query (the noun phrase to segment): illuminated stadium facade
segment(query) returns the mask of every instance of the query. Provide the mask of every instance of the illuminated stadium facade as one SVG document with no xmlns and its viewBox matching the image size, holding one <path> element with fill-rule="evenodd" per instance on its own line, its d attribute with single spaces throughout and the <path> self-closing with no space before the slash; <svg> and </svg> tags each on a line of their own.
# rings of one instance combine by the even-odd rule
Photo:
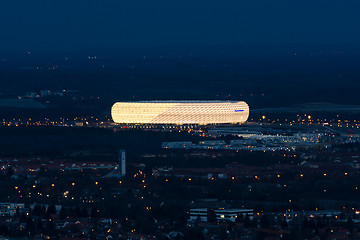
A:
<svg viewBox="0 0 360 240">
<path fill-rule="evenodd" d="M 243 101 L 236 102 L 224 101 L 142 101 L 140 102 L 118 102 L 113 105 L 111 111 L 112 118 L 115 123 L 128 124 L 204 124 L 202 125 L 211 124 L 236 123 L 245 123 L 249 115 L 249 106 Z"/>
</svg>

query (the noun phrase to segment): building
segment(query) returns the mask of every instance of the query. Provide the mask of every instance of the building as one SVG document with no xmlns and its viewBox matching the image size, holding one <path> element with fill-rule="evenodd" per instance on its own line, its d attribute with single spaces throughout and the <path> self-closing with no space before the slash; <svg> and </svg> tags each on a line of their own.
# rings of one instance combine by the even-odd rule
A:
<svg viewBox="0 0 360 240">
<path fill-rule="evenodd" d="M 214 212 L 218 221 L 229 221 L 234 222 L 238 215 L 244 215 L 242 216 L 248 215 L 250 220 L 251 219 L 253 218 L 253 209 L 227 209 L 222 208 L 218 209 L 214 209 Z M 190 217 L 189 221 L 195 221 L 198 219 L 201 221 L 208 221 L 208 213 L 209 209 L 205 208 L 196 208 L 194 209 L 190 209 Z"/>
<path fill-rule="evenodd" d="M 46 97 L 51 95 L 53 93 L 49 90 L 41 90 L 40 93 L 41 98 L 42 97 Z"/>
<path fill-rule="evenodd" d="M 205 141 L 200 141 L 199 144 L 200 145 L 212 146 L 221 145 L 226 145 L 226 142 L 223 140 L 207 140 Z"/>
<path fill-rule="evenodd" d="M 143 101 L 139 102 L 118 102 L 113 105 L 111 111 L 112 118 L 115 123 L 136 124 L 204 124 L 202 125 L 211 124 L 234 123 L 244 123 L 248 119 L 249 113 L 249 106 L 243 101 L 238 102 L 216 101 Z"/>
<path fill-rule="evenodd" d="M 126 172 L 126 157 L 125 153 L 126 154 L 125 150 L 120 150 L 119 153 L 119 165 L 121 173 L 121 176 L 125 176 Z"/>
<path fill-rule="evenodd" d="M 162 144 L 162 148 L 180 149 L 190 149 L 193 144 L 189 141 L 184 141 L 186 142 L 163 142 Z"/>
<path fill-rule="evenodd" d="M 0 203 L 0 216 L 12 216 L 16 214 L 17 209 L 19 209 L 19 212 L 23 212 L 25 209 L 25 204 L 23 203 Z"/>
</svg>

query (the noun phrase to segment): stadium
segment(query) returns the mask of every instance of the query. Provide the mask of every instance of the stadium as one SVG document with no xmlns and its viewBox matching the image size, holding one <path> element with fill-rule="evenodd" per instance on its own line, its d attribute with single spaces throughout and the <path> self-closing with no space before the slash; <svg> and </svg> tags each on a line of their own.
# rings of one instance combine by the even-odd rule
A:
<svg viewBox="0 0 360 240">
<path fill-rule="evenodd" d="M 209 124 L 240 123 L 244 123 L 248 119 L 249 113 L 249 107 L 246 102 L 240 101 L 237 102 L 231 101 L 142 101 L 140 102 L 117 102 L 112 106 L 111 111 L 112 118 L 115 123 L 124 124 L 198 124 L 205 125 Z"/>
</svg>

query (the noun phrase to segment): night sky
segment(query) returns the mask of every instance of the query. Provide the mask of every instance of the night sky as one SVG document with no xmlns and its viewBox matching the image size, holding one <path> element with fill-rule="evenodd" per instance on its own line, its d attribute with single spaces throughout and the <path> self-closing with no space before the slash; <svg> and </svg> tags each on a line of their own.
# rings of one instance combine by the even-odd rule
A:
<svg viewBox="0 0 360 240">
<path fill-rule="evenodd" d="M 133 46 L 171 46 L 193 44 L 293 44 L 301 43 L 314 44 L 343 44 L 360 42 L 360 0 L 248 0 L 244 1 L 236 0 L 219 1 L 211 0 L 153 0 L 135 0 L 129 1 L 117 0 L 3 0 L 0 3 L 0 51 L 12 49 L 69 50 L 83 48 L 106 47 L 111 48 Z"/>
</svg>

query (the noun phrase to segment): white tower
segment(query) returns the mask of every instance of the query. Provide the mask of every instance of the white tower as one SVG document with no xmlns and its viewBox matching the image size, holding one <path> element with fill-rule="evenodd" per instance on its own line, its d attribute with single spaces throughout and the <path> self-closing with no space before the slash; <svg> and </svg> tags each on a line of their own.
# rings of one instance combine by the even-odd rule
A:
<svg viewBox="0 0 360 240">
<path fill-rule="evenodd" d="M 126 161 L 125 150 L 120 150 L 119 153 L 119 164 L 121 175 L 121 176 L 125 176 L 126 172 Z"/>
</svg>

